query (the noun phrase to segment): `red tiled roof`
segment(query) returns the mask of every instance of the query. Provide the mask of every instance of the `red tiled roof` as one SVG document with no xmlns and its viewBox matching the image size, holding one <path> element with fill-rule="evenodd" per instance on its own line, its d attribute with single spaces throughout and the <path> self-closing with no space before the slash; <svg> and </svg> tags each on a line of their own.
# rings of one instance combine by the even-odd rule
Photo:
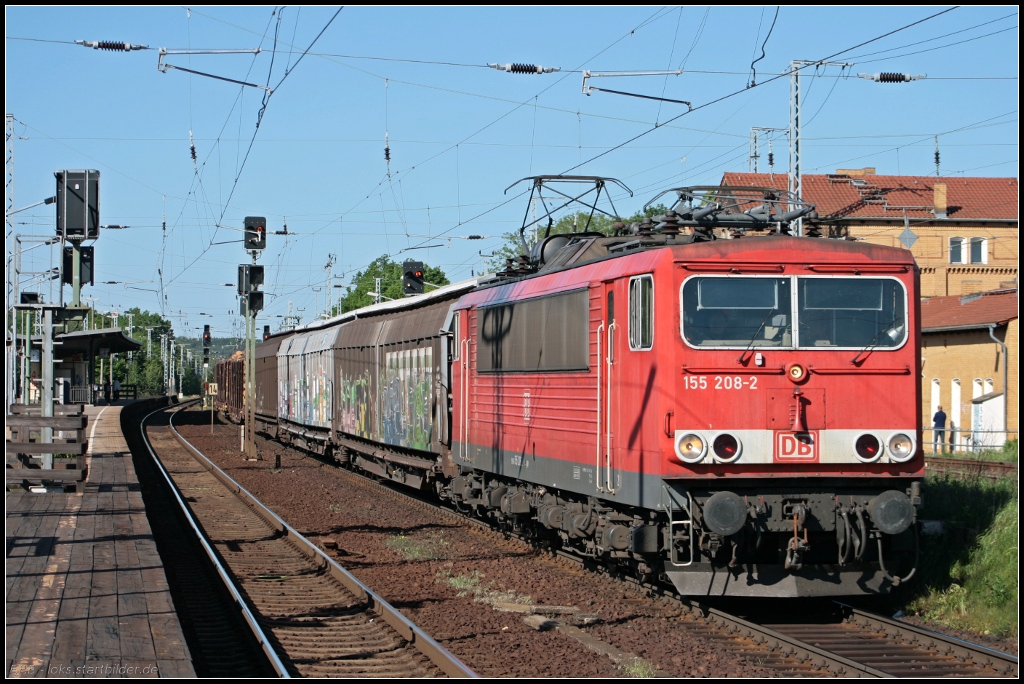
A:
<svg viewBox="0 0 1024 684">
<path fill-rule="evenodd" d="M 935 297 L 921 301 L 921 327 L 925 333 L 930 329 L 973 326 L 984 327 L 990 324 L 1005 324 L 1010 320 L 1018 318 L 1018 291 L 1014 290 L 999 290 L 964 296 L 955 296 Z"/>
<path fill-rule="evenodd" d="M 907 176 L 886 176 L 874 175 L 852 176 L 811 174 L 802 176 L 802 199 L 815 204 L 820 217 L 902 219 L 904 214 L 913 219 L 934 218 L 934 185 L 941 182 L 946 185 L 947 217 L 954 220 L 989 219 L 1018 220 L 1018 179 L 1006 178 Z M 787 188 L 788 178 L 786 174 L 762 174 L 732 172 L 724 174 L 721 185 L 774 187 L 783 191 Z"/>
</svg>

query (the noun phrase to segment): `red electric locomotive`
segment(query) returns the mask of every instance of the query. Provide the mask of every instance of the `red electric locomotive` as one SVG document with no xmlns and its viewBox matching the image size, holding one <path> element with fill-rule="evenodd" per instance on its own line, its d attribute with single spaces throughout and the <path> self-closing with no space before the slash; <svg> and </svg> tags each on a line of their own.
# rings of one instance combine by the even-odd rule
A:
<svg viewBox="0 0 1024 684">
<path fill-rule="evenodd" d="M 918 268 L 906 250 L 842 240 L 788 234 L 794 221 L 813 218 L 812 208 L 770 189 L 680 188 L 674 208 L 656 221 L 617 227 L 616 236 L 586 232 L 546 237 L 512 267 L 495 278 L 350 314 L 278 344 L 278 396 L 290 397 L 270 430 L 388 478 L 433 489 L 459 508 L 652 580 L 670 581 L 682 595 L 789 596 L 882 593 L 912 576 L 917 560 L 916 513 L 924 467 L 920 449 Z M 331 350 L 335 387 L 347 396 L 327 399 L 315 420 L 303 420 L 293 407 L 307 404 L 293 389 L 302 382 L 288 348 Z M 356 394 L 348 389 L 353 377 L 365 378 Z M 537 189 L 553 179 L 533 179 Z"/>
</svg>

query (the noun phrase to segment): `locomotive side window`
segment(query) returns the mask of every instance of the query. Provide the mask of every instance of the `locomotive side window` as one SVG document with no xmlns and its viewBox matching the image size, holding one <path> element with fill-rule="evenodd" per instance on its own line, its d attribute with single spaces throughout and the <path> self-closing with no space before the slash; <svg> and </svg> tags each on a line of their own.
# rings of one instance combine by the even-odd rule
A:
<svg viewBox="0 0 1024 684">
<path fill-rule="evenodd" d="M 648 274 L 630 279 L 629 294 L 629 341 L 631 350 L 648 350 L 652 348 L 654 336 L 653 315 L 653 277 Z"/>
<path fill-rule="evenodd" d="M 855 348 L 868 347 L 893 348 L 902 346 L 907 336 L 905 294 L 903 284 L 893 278 L 800 277 L 798 290 L 799 347 L 840 347 Z"/>
<path fill-rule="evenodd" d="M 689 278 L 682 287 L 682 334 L 687 343 L 695 347 L 744 348 L 748 346 L 759 347 L 792 347 L 791 285 L 789 278 L 708 276 Z"/>
<path fill-rule="evenodd" d="M 511 303 L 478 308 L 477 371 L 484 372 L 586 371 L 589 367 L 589 294 L 586 289 Z"/>
</svg>

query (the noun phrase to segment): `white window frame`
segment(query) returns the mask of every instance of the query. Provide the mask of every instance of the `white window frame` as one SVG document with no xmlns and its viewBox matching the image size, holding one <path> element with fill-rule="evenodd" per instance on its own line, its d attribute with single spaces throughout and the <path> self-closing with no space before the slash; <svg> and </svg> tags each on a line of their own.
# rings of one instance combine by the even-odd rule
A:
<svg viewBox="0 0 1024 684">
<path fill-rule="evenodd" d="M 967 242 L 968 250 L 966 256 L 966 262 L 972 264 L 981 264 L 983 265 L 988 263 L 987 244 L 989 239 L 982 237 L 971 237 Z M 980 261 L 974 261 L 973 257 L 974 245 L 976 244 L 980 244 Z"/>
<path fill-rule="evenodd" d="M 941 406 L 941 382 L 939 378 L 933 378 L 931 392 L 931 415 L 934 415 L 937 411 L 940 404 Z"/>
<path fill-rule="evenodd" d="M 630 278 L 629 286 L 629 346 L 632 351 L 652 351 L 655 335 L 654 312 L 655 314 L 654 297 L 655 297 L 653 275 L 647 274 Z M 644 310 L 642 305 L 643 299 L 642 295 L 643 289 L 642 281 L 649 281 L 651 290 L 650 313 L 649 311 L 651 337 L 650 342 L 647 346 L 643 346 L 643 318 Z"/>
<path fill-rule="evenodd" d="M 969 262 L 967 260 L 969 247 L 969 242 L 966 237 L 958 236 L 953 236 L 948 239 L 949 257 L 949 264 L 965 264 Z M 959 244 L 959 249 L 960 251 L 959 260 L 955 261 L 953 259 L 953 247 L 956 240 Z"/>
</svg>

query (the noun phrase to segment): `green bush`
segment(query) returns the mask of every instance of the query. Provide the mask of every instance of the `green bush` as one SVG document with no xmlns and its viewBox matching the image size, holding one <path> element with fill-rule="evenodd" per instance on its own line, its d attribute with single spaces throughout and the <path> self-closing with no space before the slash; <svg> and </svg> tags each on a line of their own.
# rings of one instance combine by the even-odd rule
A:
<svg viewBox="0 0 1024 684">
<path fill-rule="evenodd" d="M 1000 636 L 1016 636 L 1018 604 L 1018 530 L 1019 496 L 1016 482 L 1007 478 L 995 481 L 983 479 L 963 480 L 946 477 L 932 477 L 926 483 L 923 519 L 941 519 L 947 524 L 944 536 L 923 538 L 919 580 L 913 583 L 915 593 L 908 604 L 907 611 L 951 627 Z"/>
</svg>

